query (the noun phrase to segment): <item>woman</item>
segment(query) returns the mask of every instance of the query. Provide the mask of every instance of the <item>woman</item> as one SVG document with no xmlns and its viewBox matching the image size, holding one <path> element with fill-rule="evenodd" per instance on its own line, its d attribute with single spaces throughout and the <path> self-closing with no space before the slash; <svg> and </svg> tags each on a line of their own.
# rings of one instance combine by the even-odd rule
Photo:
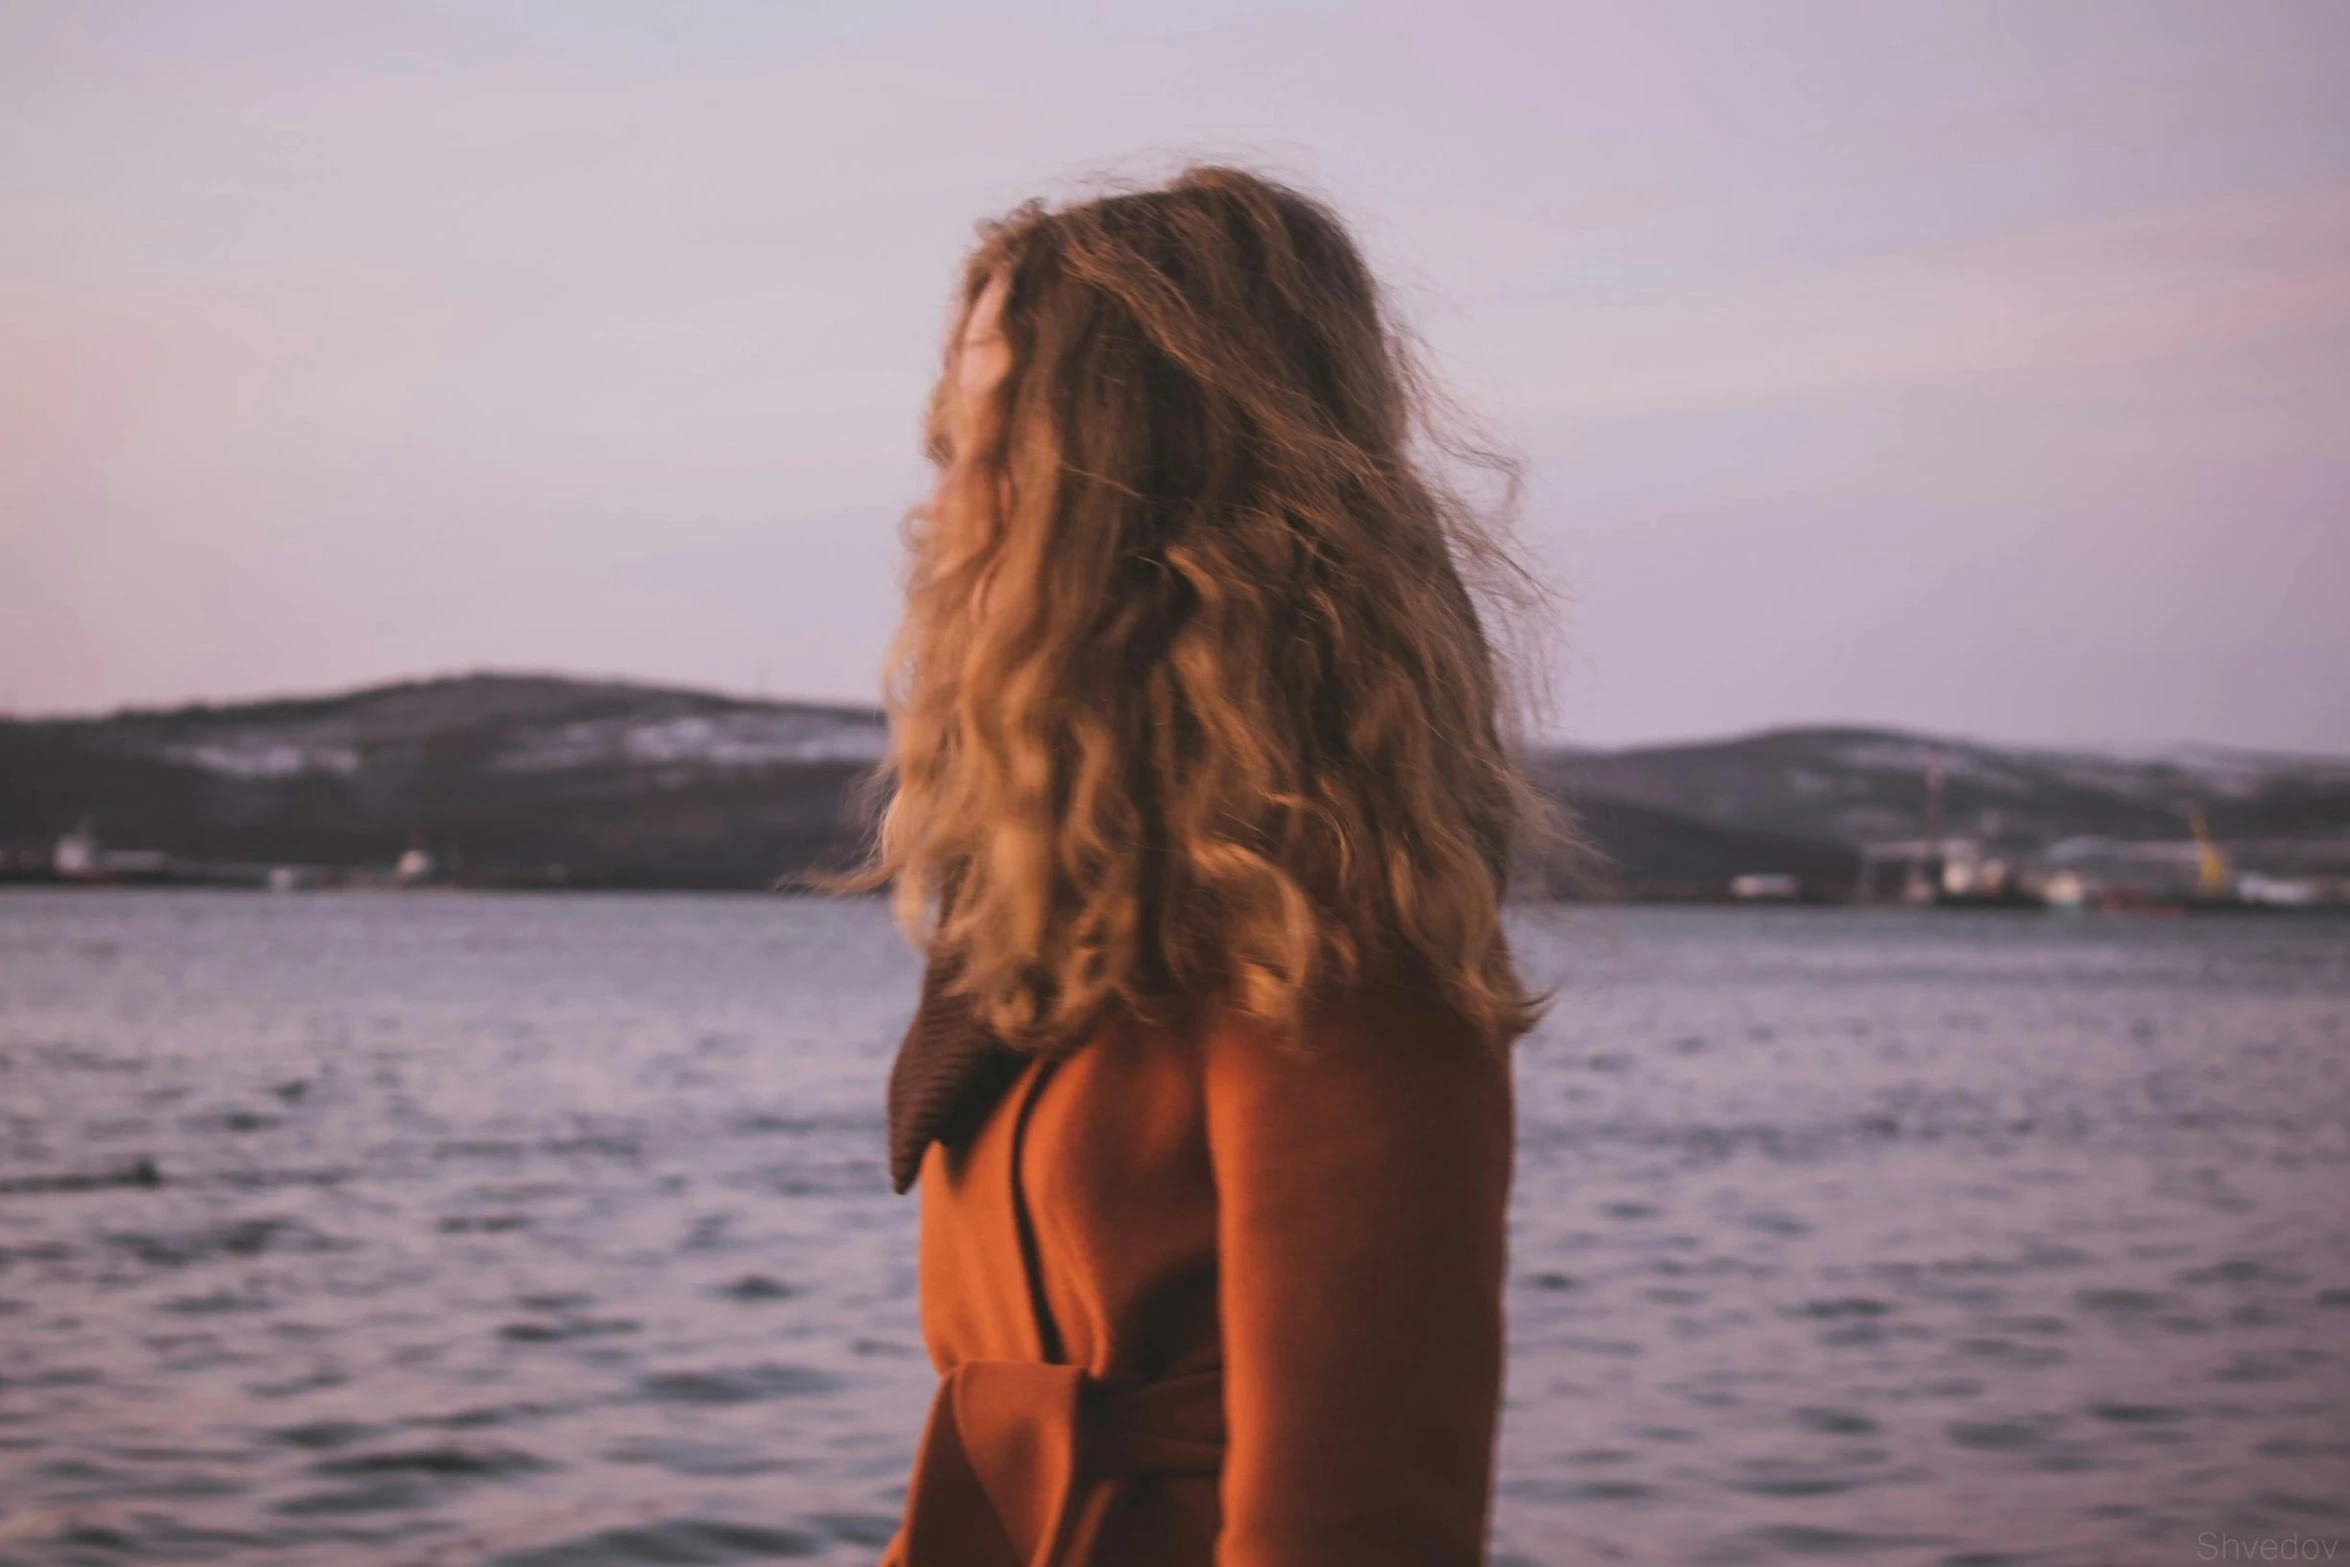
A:
<svg viewBox="0 0 2350 1567">
<path fill-rule="evenodd" d="M 919 1180 L 921 1320 L 941 1377 L 889 1567 L 1445 1565 L 1482 1559 L 1501 1373 L 1504 1220 L 1512 1141 L 1508 1048 L 1535 1015 L 1498 923 L 1503 880 L 1532 806 L 1503 741 L 1500 671 L 1463 572 L 1508 567 L 1462 506 L 1414 463 L 1425 429 L 1407 362 L 1356 247 L 1325 207 L 1245 172 L 1201 167 L 1162 187 L 996 222 L 969 263 L 930 425 L 940 484 L 912 532 L 908 610 L 893 663 L 891 799 L 865 885 L 889 884 L 931 963 L 889 1086 L 891 1161 L 900 1192 Z"/>
</svg>

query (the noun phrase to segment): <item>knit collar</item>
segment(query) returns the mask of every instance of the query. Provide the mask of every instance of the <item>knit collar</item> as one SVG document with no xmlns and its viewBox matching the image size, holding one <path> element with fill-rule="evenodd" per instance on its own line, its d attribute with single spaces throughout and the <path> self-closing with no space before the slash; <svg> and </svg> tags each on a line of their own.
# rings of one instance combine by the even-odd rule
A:
<svg viewBox="0 0 2350 1567">
<path fill-rule="evenodd" d="M 1026 1056 L 999 1041 L 978 1019 L 968 997 L 953 988 L 953 966 L 933 958 L 925 970 L 919 1004 L 893 1061 L 887 1089 L 888 1153 L 892 1188 L 902 1194 L 915 1182 L 927 1147 L 934 1141 L 950 1147 L 971 1135 L 1028 1062 Z"/>
</svg>

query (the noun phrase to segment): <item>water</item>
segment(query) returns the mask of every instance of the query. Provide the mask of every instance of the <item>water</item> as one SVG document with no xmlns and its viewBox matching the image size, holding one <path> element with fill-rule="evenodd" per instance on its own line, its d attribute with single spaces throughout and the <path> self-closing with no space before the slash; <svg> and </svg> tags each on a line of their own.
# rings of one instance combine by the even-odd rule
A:
<svg viewBox="0 0 2350 1567">
<path fill-rule="evenodd" d="M 871 1561 L 890 1531 L 931 1381 L 913 1311 L 912 1204 L 885 1191 L 879 1087 L 917 975 L 875 906 L 744 898 L 25 893 L 0 897 L 0 1563 L 594 1564 Z M 1495 1526 L 1499 1562 L 2183 1563 L 2236 1543 L 2350 1538 L 2350 921 L 2179 921 L 1649 909 L 1522 920 L 1527 967 L 1563 988 L 1551 1022 L 1523 1047 L 1510 1370 Z"/>
</svg>

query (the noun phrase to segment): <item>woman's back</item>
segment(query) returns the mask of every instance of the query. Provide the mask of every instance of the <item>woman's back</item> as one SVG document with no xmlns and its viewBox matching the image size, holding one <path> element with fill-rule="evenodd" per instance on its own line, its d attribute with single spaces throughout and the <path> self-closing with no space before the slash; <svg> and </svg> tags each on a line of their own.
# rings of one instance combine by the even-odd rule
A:
<svg viewBox="0 0 2350 1567">
<path fill-rule="evenodd" d="M 1067 1054 L 1031 1058 L 966 1141 L 925 1147 L 920 1265 L 923 1329 L 943 1385 L 912 1487 L 903 1561 L 982 1562 L 997 1531 L 1012 1561 L 1144 1564 L 1464 1563 L 1478 1561 L 1485 1529 L 1502 1341 L 1503 1229 L 1512 1145 L 1508 1061 L 1427 1000 L 1392 994 L 1317 1016 L 1300 1050 L 1238 1020 L 1203 1032 L 1112 1025 Z"/>
</svg>

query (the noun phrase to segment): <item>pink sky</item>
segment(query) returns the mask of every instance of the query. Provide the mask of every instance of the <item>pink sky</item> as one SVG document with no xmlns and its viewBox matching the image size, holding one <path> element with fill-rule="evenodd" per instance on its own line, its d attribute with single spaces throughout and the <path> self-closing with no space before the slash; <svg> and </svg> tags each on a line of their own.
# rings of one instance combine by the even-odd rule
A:
<svg viewBox="0 0 2350 1567">
<path fill-rule="evenodd" d="M 1348 210 L 1455 387 L 1529 463 L 1524 536 L 1566 605 L 1551 728 L 1602 743 L 1841 719 L 2036 741 L 2221 743 L 2350 752 L 2350 8 L 2331 4 L 1217 5 L 1136 9 L 884 5 L 0 5 L 0 703 L 26 713 L 288 692 L 475 667 L 544 668 L 866 701 L 894 614 L 896 514 L 923 484 L 913 436 L 949 274 L 976 218 L 1100 168 L 1152 171 L 1187 153 L 1238 157 L 1303 179 Z"/>
</svg>

